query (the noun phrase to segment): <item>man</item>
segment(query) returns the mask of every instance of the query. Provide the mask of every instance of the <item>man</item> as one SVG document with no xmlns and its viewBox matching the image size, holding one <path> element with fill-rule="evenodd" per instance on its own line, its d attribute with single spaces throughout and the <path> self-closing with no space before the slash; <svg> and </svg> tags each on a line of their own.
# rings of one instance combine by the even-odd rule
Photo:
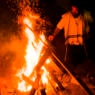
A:
<svg viewBox="0 0 95 95">
<path fill-rule="evenodd" d="M 84 16 L 83 15 L 81 10 L 80 9 L 78 4 L 76 3 L 77 4 L 72 4 L 71 9 L 72 10 L 68 12 L 64 14 L 63 14 L 61 19 L 58 23 L 55 29 L 53 34 L 48 37 L 49 40 L 52 41 L 56 35 L 60 32 L 60 30 L 64 29 L 65 43 L 66 47 L 65 58 L 65 62 L 68 68 L 72 70 L 74 68 L 79 64 L 86 58 L 86 54 L 84 44 L 84 38 L 83 40 L 84 34 L 85 34 L 89 32 L 89 28 L 88 24 L 85 24 Z"/>
</svg>

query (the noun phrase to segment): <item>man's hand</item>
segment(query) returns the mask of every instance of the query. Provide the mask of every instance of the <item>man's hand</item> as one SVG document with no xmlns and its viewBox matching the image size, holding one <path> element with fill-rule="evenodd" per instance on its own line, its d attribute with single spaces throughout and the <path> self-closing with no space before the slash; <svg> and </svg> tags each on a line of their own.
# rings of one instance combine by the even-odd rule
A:
<svg viewBox="0 0 95 95">
<path fill-rule="evenodd" d="M 49 35 L 48 39 L 49 41 L 53 41 L 54 37 L 53 35 Z"/>
<path fill-rule="evenodd" d="M 52 35 L 49 35 L 48 39 L 49 41 L 53 41 L 55 37 L 60 31 L 60 29 L 56 27 Z"/>
</svg>

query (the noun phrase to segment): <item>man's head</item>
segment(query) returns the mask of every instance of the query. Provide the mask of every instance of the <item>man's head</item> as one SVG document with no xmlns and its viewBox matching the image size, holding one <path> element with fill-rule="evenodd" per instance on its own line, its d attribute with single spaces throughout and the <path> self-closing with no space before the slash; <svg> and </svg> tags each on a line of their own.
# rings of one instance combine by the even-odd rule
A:
<svg viewBox="0 0 95 95">
<path fill-rule="evenodd" d="M 71 12 L 74 17 L 78 17 L 80 14 L 80 9 L 79 4 L 74 2 L 73 4 L 72 2 L 71 8 Z"/>
</svg>

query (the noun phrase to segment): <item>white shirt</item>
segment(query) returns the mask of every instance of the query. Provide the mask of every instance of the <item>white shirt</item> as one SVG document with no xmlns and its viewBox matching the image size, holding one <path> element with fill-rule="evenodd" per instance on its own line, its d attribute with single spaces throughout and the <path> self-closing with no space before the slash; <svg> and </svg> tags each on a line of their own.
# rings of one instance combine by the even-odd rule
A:
<svg viewBox="0 0 95 95">
<path fill-rule="evenodd" d="M 62 17 L 58 24 L 57 23 L 57 28 L 62 29 L 64 28 L 64 32 L 65 38 L 66 40 L 67 38 L 66 43 L 67 44 L 82 45 L 83 43 L 83 37 L 82 39 L 83 34 L 84 24 L 83 17 L 81 15 L 76 18 L 73 17 L 71 13 L 72 12 L 69 12 L 63 15 L 62 16 Z"/>
</svg>

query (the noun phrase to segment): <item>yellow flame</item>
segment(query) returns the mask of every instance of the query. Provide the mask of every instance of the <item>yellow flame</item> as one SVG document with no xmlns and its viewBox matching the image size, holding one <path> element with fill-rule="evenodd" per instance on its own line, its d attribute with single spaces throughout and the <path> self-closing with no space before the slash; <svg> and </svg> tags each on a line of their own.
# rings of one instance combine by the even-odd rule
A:
<svg viewBox="0 0 95 95">
<path fill-rule="evenodd" d="M 20 90 L 22 92 L 26 92 L 31 90 L 32 88 L 32 86 L 27 86 L 26 82 L 23 80 L 22 81 L 22 82 L 18 84 L 18 90 Z"/>
<path fill-rule="evenodd" d="M 50 60 L 52 59 L 48 58 L 45 63 L 48 64 L 52 61 Z"/>
<path fill-rule="evenodd" d="M 23 79 L 22 76 L 23 74 L 28 77 L 31 78 L 29 77 L 33 71 L 34 68 L 37 64 L 39 60 L 40 55 L 43 45 L 42 41 L 40 39 L 37 44 L 35 41 L 35 39 L 36 39 L 34 34 L 32 30 L 33 26 L 32 28 L 32 21 L 28 18 L 24 18 L 23 22 L 25 25 L 25 30 L 24 30 L 26 37 L 27 35 L 28 40 L 28 44 L 27 45 L 25 58 L 26 62 L 26 66 L 22 68 L 22 70 L 17 73 L 17 77 L 18 75 L 21 81 L 18 83 L 18 90 L 23 91 L 21 92 L 25 92 L 31 90 L 32 86 L 30 85 L 26 85 L 26 83 Z M 45 39 L 44 35 L 40 35 L 40 37 L 42 40 L 46 40 Z M 32 81 L 32 78 L 31 79 Z"/>
<path fill-rule="evenodd" d="M 44 66 L 40 69 L 44 70 L 43 75 L 42 73 L 41 79 L 43 84 L 47 84 L 48 82 L 47 75 L 48 77 L 48 72 L 45 68 Z"/>
<path fill-rule="evenodd" d="M 24 24 L 26 24 L 30 27 L 32 27 L 32 24 L 28 18 L 26 18 L 23 20 Z"/>
</svg>

